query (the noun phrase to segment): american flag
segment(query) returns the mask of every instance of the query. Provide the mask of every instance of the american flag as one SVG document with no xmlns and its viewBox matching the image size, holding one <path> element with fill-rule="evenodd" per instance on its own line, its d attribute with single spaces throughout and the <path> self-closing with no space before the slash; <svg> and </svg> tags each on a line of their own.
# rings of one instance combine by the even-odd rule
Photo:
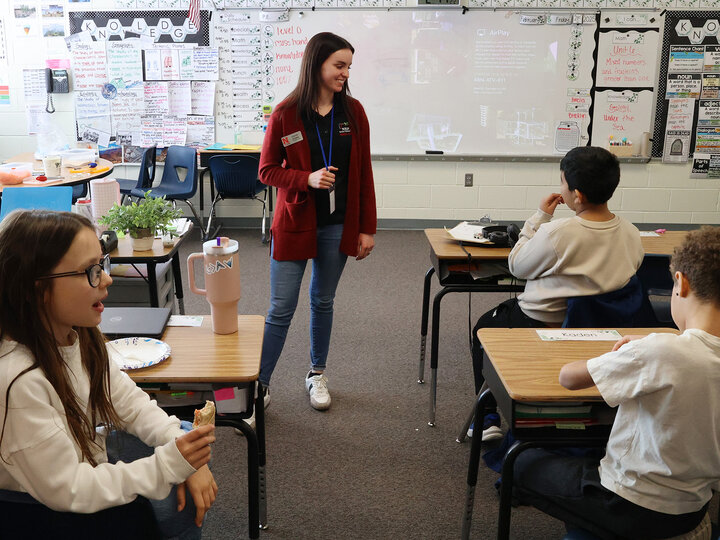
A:
<svg viewBox="0 0 720 540">
<path fill-rule="evenodd" d="M 191 22 L 198 32 L 200 29 L 200 0 L 190 0 L 189 10 L 188 13 L 188 17 Z"/>
</svg>

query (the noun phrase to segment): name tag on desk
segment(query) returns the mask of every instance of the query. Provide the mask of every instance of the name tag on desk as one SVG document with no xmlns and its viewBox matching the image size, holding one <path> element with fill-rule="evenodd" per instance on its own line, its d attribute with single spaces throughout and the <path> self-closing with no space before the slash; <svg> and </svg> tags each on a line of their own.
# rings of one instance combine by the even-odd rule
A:
<svg viewBox="0 0 720 540">
<path fill-rule="evenodd" d="M 301 131 L 298 131 L 291 134 L 282 137 L 281 140 L 284 147 L 287 147 L 303 140 L 303 137 Z"/>
</svg>

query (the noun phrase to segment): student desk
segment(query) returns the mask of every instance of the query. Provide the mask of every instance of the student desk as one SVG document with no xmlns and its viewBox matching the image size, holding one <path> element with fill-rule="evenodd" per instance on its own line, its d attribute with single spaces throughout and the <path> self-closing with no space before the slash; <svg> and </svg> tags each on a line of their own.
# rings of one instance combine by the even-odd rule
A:
<svg viewBox="0 0 720 540">
<path fill-rule="evenodd" d="M 113 162 L 100 158 L 96 160 L 97 165 L 96 169 L 108 169 L 96 174 L 76 173 L 70 173 L 68 168 L 64 166 L 61 170 L 62 179 L 54 180 L 50 180 L 40 183 L 24 184 L 18 184 L 10 187 L 20 186 L 25 187 L 59 186 L 66 185 L 72 186 L 88 182 L 93 179 L 106 177 L 112 173 L 114 166 Z M 25 153 L 14 156 L 6 161 L 6 163 L 19 162 L 33 163 L 33 171 L 43 171 L 43 166 L 42 161 L 34 159 L 34 153 Z M 4 185 L 0 183 L 0 195 Z"/>
<path fill-rule="evenodd" d="M 180 265 L 179 247 L 192 228 L 192 222 L 186 233 L 178 237 L 172 247 L 164 247 L 161 239 L 155 239 L 151 250 L 143 251 L 133 251 L 129 235 L 118 239 L 117 248 L 110 253 L 111 264 L 147 264 L 147 278 L 143 278 L 148 283 L 151 307 L 159 307 L 159 302 L 155 269 L 157 264 L 171 260 L 175 291 L 180 314 L 184 314 L 183 288 Z"/>
<path fill-rule="evenodd" d="M 429 426 L 435 426 L 437 390 L 437 375 L 441 300 L 446 294 L 456 292 L 523 292 L 525 282 L 517 282 L 509 273 L 486 280 L 474 280 L 467 270 L 467 263 L 479 264 L 488 263 L 503 264 L 507 269 L 507 259 L 511 248 L 492 248 L 463 244 L 451 238 L 444 229 L 424 229 L 430 246 L 430 255 L 431 265 L 424 277 L 421 328 L 421 340 L 418 383 L 424 383 L 424 373 L 429 312 L 429 303 L 432 274 L 437 274 L 441 288 L 436 294 L 433 301 L 431 339 L 431 385 Z M 672 288 L 672 280 L 668 270 L 668 260 L 673 251 L 683 240 L 688 231 L 668 231 L 661 235 L 654 237 L 641 236 L 645 257 L 638 274 L 645 287 L 657 294 L 658 290 L 667 290 Z"/>
<path fill-rule="evenodd" d="M 516 441 L 508 450 L 503 463 L 497 539 L 508 539 L 514 462 L 519 454 L 527 448 L 558 446 L 572 447 L 585 446 L 605 446 L 611 425 L 590 426 L 585 429 L 528 428 L 516 427 L 515 405 L 524 402 L 577 402 L 604 403 L 596 387 L 575 391 L 567 390 L 558 383 L 560 368 L 569 362 L 597 357 L 611 350 L 615 341 L 542 341 L 537 334 L 537 329 L 518 328 L 514 329 L 484 328 L 477 333 L 484 350 L 483 371 L 488 387 L 477 400 L 475 418 L 484 418 L 486 410 L 494 398 Z M 466 498 L 462 524 L 462 539 L 468 539 L 472 518 L 474 495 L 482 444 L 481 428 L 473 436 L 468 468 Z M 660 332 L 678 332 L 673 329 L 651 328 L 617 329 L 621 335 Z"/>
<path fill-rule="evenodd" d="M 215 334 L 212 330 L 210 317 L 204 315 L 202 327 L 167 327 L 162 338 L 171 348 L 171 356 L 165 361 L 153 366 L 127 372 L 136 383 L 233 383 L 227 386 L 239 385 L 248 386 L 253 392 L 259 373 L 264 327 L 264 317 L 257 315 L 238 315 L 238 332 L 226 335 Z M 259 538 L 259 527 L 266 528 L 265 445 L 264 408 L 262 393 L 258 392 L 259 397 L 255 397 L 256 430 L 252 429 L 239 415 L 216 415 L 216 426 L 230 426 L 241 430 L 247 439 L 248 450 L 249 538 Z"/>
<path fill-rule="evenodd" d="M 425 233 L 430 245 L 430 254 L 431 266 L 425 274 L 423 293 L 421 332 L 421 343 L 418 382 L 423 384 L 427 336 L 431 279 L 436 273 L 442 289 L 435 295 L 433 302 L 431 345 L 431 389 L 429 426 L 435 426 L 436 407 L 437 373 L 441 300 L 447 293 L 464 292 L 522 292 L 524 285 L 511 283 L 505 284 L 499 283 L 497 278 L 486 280 L 474 280 L 467 271 L 462 268 L 463 264 L 471 263 L 497 263 L 506 265 L 510 249 L 481 247 L 463 244 L 451 238 L 444 229 L 425 229 Z M 460 270 L 451 272 L 450 266 L 457 266 Z M 509 271 L 499 277 L 511 277 Z"/>
</svg>

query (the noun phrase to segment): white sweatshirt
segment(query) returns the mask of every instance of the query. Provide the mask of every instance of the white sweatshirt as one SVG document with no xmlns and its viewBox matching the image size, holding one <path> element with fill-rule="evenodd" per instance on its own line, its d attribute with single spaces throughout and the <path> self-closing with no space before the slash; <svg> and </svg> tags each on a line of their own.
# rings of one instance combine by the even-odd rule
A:
<svg viewBox="0 0 720 540">
<path fill-rule="evenodd" d="M 71 434 L 59 396 L 39 368 L 31 370 L 18 378 L 11 388 L 3 438 L 0 447 L 0 489 L 26 492 L 53 510 L 90 513 L 131 502 L 139 494 L 151 499 L 162 499 L 168 495 L 173 484 L 181 483 L 196 470 L 179 453 L 174 439 L 184 434 L 177 418 L 168 416 L 124 373 L 110 360 L 110 390 L 111 400 L 119 416 L 125 423 L 123 429 L 139 438 L 149 446 L 156 447 L 154 455 L 129 463 L 107 464 L 104 435 L 98 431 L 96 442 L 100 445 L 94 455 L 98 465 L 93 467 L 82 459 L 82 455 Z M 32 364 L 32 356 L 27 348 L 12 341 L 0 341 L 0 430 L 6 410 L 5 396 L 8 386 L 19 373 Z M 61 348 L 71 380 L 80 403 L 87 405 L 89 394 L 89 379 L 81 364 L 78 338 L 73 345 Z"/>
<path fill-rule="evenodd" d="M 509 268 L 512 274 L 518 278 L 527 280 L 524 292 L 518 298 L 518 303 L 525 314 L 534 319 L 548 323 L 563 323 L 568 297 L 596 295 L 622 288 L 637 271 L 643 261 L 644 253 L 638 229 L 632 224 L 617 216 L 610 220 L 602 222 L 588 221 L 577 216 L 550 221 L 553 217 L 539 209 L 523 226 L 519 239 L 509 257 Z"/>
</svg>

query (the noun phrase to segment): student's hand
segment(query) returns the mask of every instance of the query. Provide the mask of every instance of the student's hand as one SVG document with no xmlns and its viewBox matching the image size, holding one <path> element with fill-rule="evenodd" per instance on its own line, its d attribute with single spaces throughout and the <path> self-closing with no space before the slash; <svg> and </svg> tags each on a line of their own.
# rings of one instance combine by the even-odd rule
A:
<svg viewBox="0 0 720 540">
<path fill-rule="evenodd" d="M 561 194 L 557 193 L 553 193 L 541 200 L 539 207 L 539 209 L 548 214 L 553 215 L 556 208 L 559 204 L 564 203 L 563 199 Z"/>
<path fill-rule="evenodd" d="M 625 344 L 633 340 L 641 339 L 647 336 L 643 335 L 625 335 L 618 340 L 613 346 L 612 351 L 616 351 Z"/>
<path fill-rule="evenodd" d="M 176 444 L 178 449 L 187 462 L 196 470 L 207 464 L 211 456 L 211 450 L 209 445 L 215 441 L 214 431 L 216 427 L 210 423 L 209 425 L 201 426 L 176 439 Z"/>
<path fill-rule="evenodd" d="M 338 171 L 337 167 L 330 166 L 328 171 L 324 168 L 311 173 L 308 178 L 308 186 L 318 189 L 327 189 L 335 183 L 335 176 L 334 171 Z"/>
<path fill-rule="evenodd" d="M 198 527 L 201 527 L 206 513 L 215 501 L 218 491 L 218 487 L 207 465 L 205 465 L 192 475 L 183 483 L 177 486 L 178 513 L 184 509 L 186 502 L 186 485 L 196 507 L 196 517 L 195 522 Z"/>
<path fill-rule="evenodd" d="M 359 233 L 358 242 L 358 246 L 356 260 L 361 260 L 368 256 L 374 247 L 375 244 L 373 235 L 363 233 Z"/>
</svg>

